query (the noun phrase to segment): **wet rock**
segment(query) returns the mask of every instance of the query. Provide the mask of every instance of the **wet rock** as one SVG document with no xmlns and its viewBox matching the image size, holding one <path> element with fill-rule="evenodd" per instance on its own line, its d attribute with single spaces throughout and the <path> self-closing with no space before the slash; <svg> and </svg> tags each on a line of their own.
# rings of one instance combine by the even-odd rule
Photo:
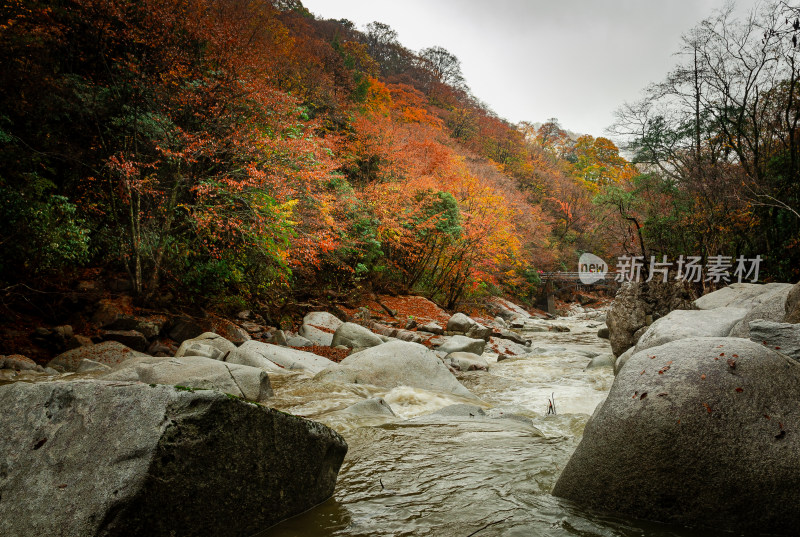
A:
<svg viewBox="0 0 800 537">
<path fill-rule="evenodd" d="M 794 535 L 800 525 L 800 488 L 790 485 L 800 479 L 800 444 L 795 436 L 800 429 L 800 364 L 759 344 L 741 338 L 687 338 L 633 354 L 617 376 L 606 401 L 585 428 L 583 437 L 552 492 L 585 507 L 645 519 L 739 533 L 773 533 Z"/>
<path fill-rule="evenodd" d="M 52 359 L 47 365 L 57 370 L 72 372 L 76 371 L 83 359 L 87 359 L 113 367 L 122 363 L 129 359 L 136 357 L 144 357 L 148 355 L 134 350 L 116 341 L 107 341 L 99 344 L 77 348 L 70 350 L 59 355 Z"/>
<path fill-rule="evenodd" d="M 750 339 L 765 346 L 789 357 L 800 362 L 800 325 L 791 323 L 780 323 L 763 320 L 755 320 L 750 323 L 749 331 Z"/>
<path fill-rule="evenodd" d="M 69 382 L 16 383 L 0 387 L 0 431 L 0 467 L 2 471 L 2 506 L 7 516 L 0 517 L 0 534 L 10 536 L 58 535 L 67 537 L 111 535 L 214 535 L 224 537 L 251 535 L 320 503 L 332 495 L 337 474 L 348 446 L 339 435 L 321 424 L 231 398 L 214 391 L 180 391 L 173 387 L 84 380 Z"/>
<path fill-rule="evenodd" d="M 357 324 L 347 322 L 342 324 L 335 332 L 332 338 L 331 346 L 343 345 L 350 348 L 358 348 L 362 349 L 382 344 L 383 342 L 378 336 L 366 328 Z"/>
<path fill-rule="evenodd" d="M 193 356 L 180 358 L 143 358 L 132 360 L 119 366 L 109 373 L 102 376 L 104 380 L 129 381 L 137 381 L 149 384 L 159 384 L 183 386 L 196 389 L 213 389 L 252 401 L 262 402 L 268 400 L 273 394 L 269 378 L 266 372 L 259 368 L 227 363 L 205 357 Z"/>
<path fill-rule="evenodd" d="M 615 359 L 613 354 L 602 354 L 591 359 L 591 360 L 584 369 L 584 371 L 607 367 L 613 369 L 615 365 Z"/>
<path fill-rule="evenodd" d="M 453 375 L 434 353 L 421 344 L 398 341 L 393 341 L 349 355 L 335 367 L 329 367 L 315 376 L 315 380 L 355 384 L 367 384 L 391 388 L 399 386 L 408 386 L 457 395 L 470 398 L 475 398 Z"/>
<path fill-rule="evenodd" d="M 281 369 L 290 370 L 304 370 L 310 373 L 315 374 L 329 367 L 336 367 L 336 363 L 324 357 L 311 353 L 290 348 L 254 341 L 248 341 L 228 356 L 227 362 L 252 366 L 267 370 Z"/>
<path fill-rule="evenodd" d="M 609 328 L 607 327 L 602 327 L 598 330 L 597 335 L 598 337 L 604 339 L 609 339 L 610 333 Z"/>
<path fill-rule="evenodd" d="M 486 346 L 486 342 L 482 339 L 475 339 L 460 335 L 457 335 L 446 338 L 445 342 L 438 346 L 436 350 L 448 354 L 458 352 L 466 352 L 479 355 L 482 354 Z"/>
<path fill-rule="evenodd" d="M 711 310 L 675 310 L 654 322 L 639 339 L 635 347 L 636 352 L 677 340 L 693 337 L 723 337 L 728 335 L 733 327 L 747 314 L 747 310 L 742 308 L 722 307 Z"/>
<path fill-rule="evenodd" d="M 377 397 L 375 398 L 365 399 L 346 408 L 341 412 L 361 416 L 386 416 L 397 417 L 388 403 L 383 398 Z"/>
<path fill-rule="evenodd" d="M 218 334 L 211 332 L 206 332 L 196 337 L 185 341 L 180 346 L 175 355 L 176 357 L 185 356 L 203 356 L 214 359 L 224 359 L 225 355 L 235 351 L 237 347 L 234 344 Z M 201 351 L 201 347 L 194 347 L 198 345 L 210 347 L 218 352 L 215 353 L 206 351 Z"/>
<path fill-rule="evenodd" d="M 312 312 L 305 315 L 299 334 L 309 340 L 315 345 L 320 346 L 331 346 L 334 332 L 344 323 L 333 315 L 326 312 Z"/>
<path fill-rule="evenodd" d="M 127 346 L 137 351 L 144 352 L 148 347 L 148 340 L 143 334 L 134 330 L 104 330 L 100 332 L 103 341 L 115 341 Z"/>
<path fill-rule="evenodd" d="M 487 361 L 479 355 L 466 352 L 456 352 L 447 355 L 444 360 L 445 365 L 459 371 L 488 371 L 489 365 Z"/>
</svg>

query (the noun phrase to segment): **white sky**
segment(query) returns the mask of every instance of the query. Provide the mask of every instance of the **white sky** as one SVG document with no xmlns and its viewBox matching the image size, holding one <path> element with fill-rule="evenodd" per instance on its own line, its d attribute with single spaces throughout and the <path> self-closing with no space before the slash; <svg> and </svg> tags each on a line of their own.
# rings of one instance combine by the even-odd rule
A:
<svg viewBox="0 0 800 537">
<path fill-rule="evenodd" d="M 371 21 L 384 22 L 397 31 L 401 44 L 414 51 L 436 45 L 446 48 L 461 60 L 463 73 L 473 93 L 502 117 L 514 123 L 521 121 L 542 122 L 555 116 L 564 127 L 575 132 L 602 136 L 613 121 L 613 111 L 625 101 L 636 100 L 647 84 L 661 80 L 676 61 L 672 54 L 679 49 L 681 35 L 726 4 L 723 0 L 301 0 L 311 12 L 322 18 L 349 19 L 361 30 Z M 741 12 L 751 9 L 757 0 L 739 0 L 736 5 Z"/>
</svg>

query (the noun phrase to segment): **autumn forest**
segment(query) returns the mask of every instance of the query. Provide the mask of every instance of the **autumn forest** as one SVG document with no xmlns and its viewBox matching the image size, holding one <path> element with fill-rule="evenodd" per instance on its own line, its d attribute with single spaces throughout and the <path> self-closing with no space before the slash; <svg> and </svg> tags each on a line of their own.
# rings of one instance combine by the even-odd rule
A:
<svg viewBox="0 0 800 537">
<path fill-rule="evenodd" d="M 0 245 L 0 279 L 5 289 L 46 288 L 89 269 L 124 275 L 142 304 L 182 303 L 221 308 L 255 307 L 270 315 L 280 315 L 295 304 L 338 299 L 358 292 L 419 293 L 448 308 L 489 295 L 506 295 L 531 303 L 540 287 L 540 271 L 576 270 L 577 256 L 587 251 L 608 259 L 624 254 L 675 257 L 682 254 L 763 257 L 761 280 L 796 281 L 800 276 L 800 69 L 797 45 L 798 9 L 782 3 L 765 5 L 749 19 L 734 19 L 730 10 L 717 13 L 687 32 L 674 69 L 645 89 L 641 101 L 622 105 L 607 138 L 573 134 L 555 119 L 537 118 L 515 125 L 496 115 L 466 84 L 457 57 L 437 45 L 414 52 L 403 46 L 392 27 L 379 21 L 358 29 L 351 21 L 317 19 L 297 0 L 9 0 L 0 21 Z"/>
</svg>

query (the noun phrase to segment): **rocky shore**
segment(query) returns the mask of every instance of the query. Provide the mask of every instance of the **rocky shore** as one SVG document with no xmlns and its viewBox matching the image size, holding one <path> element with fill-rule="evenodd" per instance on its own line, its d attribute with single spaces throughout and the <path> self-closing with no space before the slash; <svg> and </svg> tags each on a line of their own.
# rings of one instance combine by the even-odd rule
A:
<svg viewBox="0 0 800 537">
<path fill-rule="evenodd" d="M 641 290 L 632 285 L 621 289 L 608 314 L 611 342 L 618 356 L 615 366 L 617 375 L 606 402 L 598 407 L 585 429 L 583 437 L 552 492 L 587 507 L 650 520 L 725 531 L 795 535 L 800 524 L 798 483 L 800 476 L 800 328 L 799 320 L 800 284 L 734 284 L 694 300 L 686 309 L 674 309 L 646 322 Z"/>
<path fill-rule="evenodd" d="M 115 301 L 100 300 L 92 317 L 95 338 L 76 334 L 67 325 L 37 330 L 36 336 L 56 348 L 69 348 L 41 365 L 21 355 L 0 356 L 0 401 L 6 410 L 1 420 L 6 434 L 0 442 L 0 507 L 11 514 L 0 522 L 2 535 L 60 534 L 65 535 L 134 535 L 145 531 L 155 535 L 249 535 L 318 504 L 332 495 L 347 445 L 342 437 L 322 424 L 271 409 L 276 380 L 282 386 L 296 377 L 323 386 L 327 384 L 419 389 L 450 396 L 465 403 L 441 410 L 443 417 L 486 416 L 479 400 L 455 375 L 489 370 L 491 362 L 530 355 L 533 341 L 522 334 L 569 331 L 562 323 L 498 299 L 491 304 L 496 317 L 476 319 L 462 313 L 447 315 L 430 302 L 423 305 L 435 315 L 408 319 L 393 326 L 374 321 L 366 312 L 343 320 L 328 312 L 309 312 L 296 332 L 272 329 L 243 311 L 237 322 L 211 317 L 202 320 L 135 315 Z M 368 396 L 338 413 L 380 423 L 398 419 L 384 399 Z M 612 367 L 610 354 L 601 365 Z M 585 314 L 600 318 L 600 311 Z"/>
</svg>

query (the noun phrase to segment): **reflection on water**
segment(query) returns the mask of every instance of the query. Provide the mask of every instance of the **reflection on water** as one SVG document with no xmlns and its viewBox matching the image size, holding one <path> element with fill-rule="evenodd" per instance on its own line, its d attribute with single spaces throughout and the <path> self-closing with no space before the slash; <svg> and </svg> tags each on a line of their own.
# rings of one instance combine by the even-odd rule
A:
<svg viewBox="0 0 800 537">
<path fill-rule="evenodd" d="M 710 534 L 588 513 L 548 494 L 576 446 L 589 416 L 606 395 L 614 378 L 610 369 L 582 371 L 589 361 L 586 352 L 610 353 L 608 342 L 598 339 L 586 321 L 561 320 L 573 330 L 567 333 L 529 333 L 539 351 L 524 358 L 492 363 L 490 371 L 460 374 L 459 380 L 484 402 L 490 416 L 513 413 L 528 417 L 531 421 L 482 417 L 444 417 L 430 414 L 438 409 L 465 401 L 453 396 L 405 387 L 390 390 L 360 385 L 319 384 L 297 373 L 274 379 L 275 407 L 323 422 L 344 434 L 350 448 L 341 470 L 334 497 L 320 506 L 263 532 L 260 537 L 385 536 L 561 536 L 685 536 Z M 398 417 L 355 416 L 341 410 L 367 397 L 384 397 Z M 549 397 L 554 395 L 558 416 L 544 416 Z"/>
</svg>

